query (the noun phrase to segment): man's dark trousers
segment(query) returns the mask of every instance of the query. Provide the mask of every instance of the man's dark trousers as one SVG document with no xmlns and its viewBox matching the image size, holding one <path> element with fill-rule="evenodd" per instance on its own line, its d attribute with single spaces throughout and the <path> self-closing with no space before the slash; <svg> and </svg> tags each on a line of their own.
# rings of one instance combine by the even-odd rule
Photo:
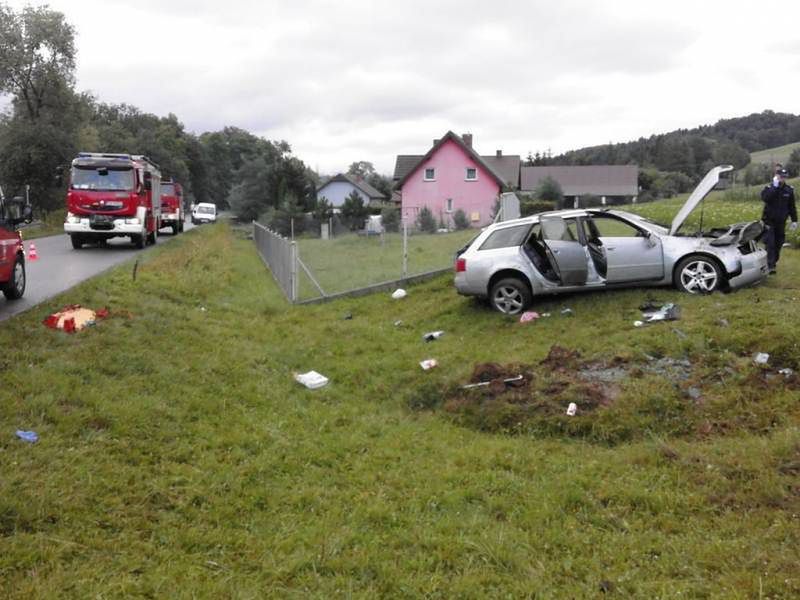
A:
<svg viewBox="0 0 800 600">
<path fill-rule="evenodd" d="M 765 244 L 767 252 L 767 260 L 769 269 L 774 270 L 780 257 L 780 252 L 785 240 L 785 222 L 780 224 L 766 223 L 767 227 L 762 239 Z"/>
</svg>

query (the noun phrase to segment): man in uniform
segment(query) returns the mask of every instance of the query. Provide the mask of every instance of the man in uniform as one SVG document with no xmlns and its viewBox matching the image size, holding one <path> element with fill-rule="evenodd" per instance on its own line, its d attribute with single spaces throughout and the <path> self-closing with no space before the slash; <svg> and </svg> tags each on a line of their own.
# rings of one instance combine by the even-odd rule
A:
<svg viewBox="0 0 800 600">
<path fill-rule="evenodd" d="M 793 188 L 784 182 L 789 173 L 782 167 L 777 169 L 771 184 L 766 186 L 762 192 L 761 197 L 764 204 L 762 216 L 762 220 L 766 226 L 766 230 L 762 239 L 766 245 L 768 266 L 770 274 L 776 273 L 776 267 L 785 238 L 785 228 L 787 216 L 791 218 L 790 231 L 795 231 L 798 226 L 798 221 Z"/>
</svg>

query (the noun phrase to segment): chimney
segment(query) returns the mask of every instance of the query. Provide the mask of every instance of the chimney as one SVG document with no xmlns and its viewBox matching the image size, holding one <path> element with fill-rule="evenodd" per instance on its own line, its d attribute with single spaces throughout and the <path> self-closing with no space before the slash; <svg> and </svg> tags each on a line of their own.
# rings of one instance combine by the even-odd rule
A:
<svg viewBox="0 0 800 600">
<path fill-rule="evenodd" d="M 473 137 L 471 133 L 465 133 L 461 136 L 464 143 L 467 147 L 472 148 Z"/>
<path fill-rule="evenodd" d="M 496 150 L 496 156 L 497 158 L 501 158 L 502 156 L 502 151 L 503 150 L 500 149 Z"/>
</svg>

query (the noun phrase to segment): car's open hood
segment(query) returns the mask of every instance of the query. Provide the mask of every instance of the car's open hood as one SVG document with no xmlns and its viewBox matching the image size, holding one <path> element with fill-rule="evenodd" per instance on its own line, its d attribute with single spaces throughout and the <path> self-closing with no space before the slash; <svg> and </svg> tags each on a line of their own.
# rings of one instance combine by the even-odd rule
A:
<svg viewBox="0 0 800 600">
<path fill-rule="evenodd" d="M 717 184 L 722 173 L 729 172 L 735 168 L 731 165 L 721 165 L 711 169 L 704 177 L 691 194 L 672 222 L 669 234 L 673 236 L 683 224 L 688 216 L 705 197 Z"/>
</svg>

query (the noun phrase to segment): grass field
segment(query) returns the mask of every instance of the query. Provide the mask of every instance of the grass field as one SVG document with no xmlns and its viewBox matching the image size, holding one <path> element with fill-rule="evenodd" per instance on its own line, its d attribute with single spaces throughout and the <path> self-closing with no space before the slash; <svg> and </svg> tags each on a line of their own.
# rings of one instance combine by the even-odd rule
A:
<svg viewBox="0 0 800 600">
<path fill-rule="evenodd" d="M 750 153 L 751 161 L 753 163 L 762 163 L 770 165 L 774 165 L 777 161 L 785 165 L 792 151 L 800 146 L 800 142 L 794 143 Z"/>
<path fill-rule="evenodd" d="M 800 550 L 800 413 L 795 380 L 775 373 L 778 366 L 800 370 L 796 317 L 800 254 L 787 250 L 777 275 L 760 288 L 692 298 L 672 290 L 629 290 L 541 301 L 536 309 L 554 316 L 523 326 L 454 293 L 449 275 L 410 289 L 407 299 L 395 302 L 385 294 L 315 306 L 287 306 L 250 243 L 221 225 L 190 232 L 148 255 L 133 281 L 131 265 L 122 266 L 0 326 L 4 348 L 0 408 L 0 585 L 4 598 L 167 597 L 251 598 L 410 597 L 441 598 L 527 597 L 558 598 L 617 597 L 791 598 L 800 595 L 797 555 Z M 472 415 L 448 409 L 438 396 L 468 380 L 476 362 L 539 364 L 554 343 L 579 351 L 584 359 L 644 366 L 653 357 L 688 359 L 700 399 L 686 398 L 672 380 L 645 372 L 625 378 L 613 403 L 594 412 L 549 417 L 549 430 L 496 427 L 491 399 Z M 71 303 L 111 307 L 112 317 L 73 337 L 44 328 L 39 321 L 54 308 Z M 681 304 L 682 321 L 634 329 L 639 304 L 649 297 Z M 292 372 L 311 368 L 332 378 L 328 387 L 310 392 L 292 381 Z M 42 439 L 32 446 L 14 438 L 14 429 L 35 429 Z M 771 353 L 770 367 L 756 367 L 749 358 L 756 351 Z M 417 361 L 437 357 L 440 367 L 423 373 Z M 447 333 L 428 345 L 420 335 L 436 328 Z M 573 308 L 573 317 L 559 315 L 561 306 Z"/>
<path fill-rule="evenodd" d="M 302 239 L 298 242 L 300 258 L 312 272 L 326 294 L 348 291 L 372 284 L 398 279 L 403 276 L 403 249 L 402 234 L 390 233 L 385 235 L 383 241 L 377 236 L 344 235 L 331 240 L 311 239 Z M 412 275 L 452 266 L 454 253 L 476 234 L 475 229 L 444 234 L 422 234 L 410 235 L 408 239 L 408 274 Z M 300 299 L 315 297 L 320 295 L 309 279 L 303 274 L 300 279 Z"/>
</svg>

